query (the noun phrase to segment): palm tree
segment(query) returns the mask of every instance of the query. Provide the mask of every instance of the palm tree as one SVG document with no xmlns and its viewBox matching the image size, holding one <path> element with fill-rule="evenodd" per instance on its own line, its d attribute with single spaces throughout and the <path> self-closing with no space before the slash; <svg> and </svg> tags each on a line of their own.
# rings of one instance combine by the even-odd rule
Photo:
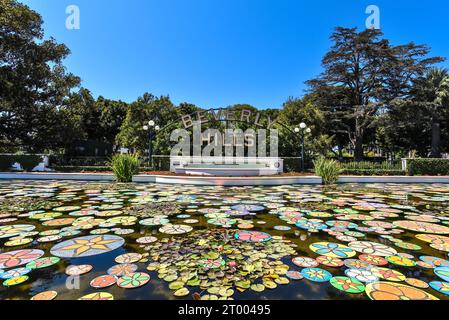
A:
<svg viewBox="0 0 449 320">
<path fill-rule="evenodd" d="M 440 142 L 441 131 L 440 124 L 440 115 L 443 108 L 449 106 L 449 73 L 448 69 L 440 68 L 431 68 L 422 79 L 417 82 L 416 91 L 416 95 L 420 105 L 424 106 L 428 111 L 431 118 L 432 138 L 431 157 L 436 158 L 441 158 Z"/>
</svg>

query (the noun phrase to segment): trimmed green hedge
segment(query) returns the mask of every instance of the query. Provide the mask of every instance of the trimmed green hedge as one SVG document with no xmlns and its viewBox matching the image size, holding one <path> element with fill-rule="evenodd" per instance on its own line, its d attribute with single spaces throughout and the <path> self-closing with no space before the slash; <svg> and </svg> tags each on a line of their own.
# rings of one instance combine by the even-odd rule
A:
<svg viewBox="0 0 449 320">
<path fill-rule="evenodd" d="M 435 175 L 437 176 L 442 175 L 449 175 L 449 159 L 439 159 L 427 158 L 429 159 L 422 158 L 424 159 L 408 159 L 407 170 L 409 175 Z"/>
<path fill-rule="evenodd" d="M 41 162 L 43 161 L 42 156 L 34 155 L 0 155 L 0 171 L 10 171 L 13 164 L 17 162 L 21 165 L 24 171 L 31 171 Z"/>
<path fill-rule="evenodd" d="M 58 172 L 66 173 L 87 172 L 110 172 L 112 171 L 110 166 L 53 166 L 50 168 Z M 144 167 L 140 167 L 140 171 L 144 172 L 145 171 L 153 171 L 153 169 L 152 168 Z"/>
<path fill-rule="evenodd" d="M 52 166 L 52 169 L 57 171 L 58 172 L 72 173 L 77 172 L 109 172 L 111 171 L 110 167 L 106 166 Z"/>
<path fill-rule="evenodd" d="M 397 170 L 377 169 L 343 169 L 342 174 L 345 175 L 366 176 L 402 176 L 406 175 L 406 172 L 401 170 Z"/>
</svg>

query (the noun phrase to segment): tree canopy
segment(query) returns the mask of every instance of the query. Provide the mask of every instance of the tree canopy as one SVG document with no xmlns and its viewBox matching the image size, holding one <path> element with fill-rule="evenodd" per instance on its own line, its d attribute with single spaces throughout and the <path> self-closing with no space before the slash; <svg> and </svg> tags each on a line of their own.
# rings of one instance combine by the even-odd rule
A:
<svg viewBox="0 0 449 320">
<path fill-rule="evenodd" d="M 234 110 L 250 110 L 255 114 L 260 112 L 263 126 L 268 119 L 278 119 L 280 140 L 279 154 L 284 157 L 299 156 L 300 140 L 292 130 L 304 121 L 312 131 L 306 137 L 306 149 L 310 157 L 320 154 L 333 155 L 340 158 L 352 152 L 357 160 L 362 160 L 368 149 L 395 156 L 404 156 L 415 151 L 418 155 L 438 157 L 449 151 L 449 77 L 448 70 L 434 67 L 444 58 L 430 56 L 430 47 L 413 43 L 394 45 L 378 30 L 361 30 L 337 27 L 330 37 L 332 45 L 322 60 L 322 73 L 307 82 L 309 89 L 303 97 L 289 97 L 280 109 L 258 110 L 249 104 L 236 104 L 228 107 Z M 42 16 L 16 0 L 0 0 L 0 152 L 70 152 L 73 146 L 84 141 L 94 141 L 116 147 L 125 147 L 144 154 L 148 146 L 148 137 L 142 126 L 152 119 L 163 129 L 155 136 L 155 153 L 168 154 L 171 146 L 169 139 L 171 129 L 182 127 L 181 116 L 205 109 L 188 102 L 174 104 L 168 96 L 156 96 L 148 92 L 129 103 L 109 99 L 102 96 L 94 97 L 88 88 L 80 87 L 80 79 L 66 70 L 62 62 L 70 53 L 69 49 L 52 38 L 45 38 Z M 212 120 L 203 127 L 222 129 L 228 124 Z M 231 126 L 244 130 L 250 128 L 251 124 L 237 122 Z"/>
</svg>

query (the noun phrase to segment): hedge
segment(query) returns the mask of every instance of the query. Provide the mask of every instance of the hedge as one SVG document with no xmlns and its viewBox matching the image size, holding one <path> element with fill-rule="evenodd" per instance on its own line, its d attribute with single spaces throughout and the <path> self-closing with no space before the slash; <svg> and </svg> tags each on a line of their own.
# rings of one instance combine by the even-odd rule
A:
<svg viewBox="0 0 449 320">
<path fill-rule="evenodd" d="M 406 172 L 401 170 L 397 170 L 377 169 L 343 169 L 342 173 L 340 174 L 345 175 L 366 176 L 402 176 L 406 175 Z"/>
<path fill-rule="evenodd" d="M 430 158 L 426 159 L 407 159 L 407 170 L 409 175 L 436 175 L 434 176 L 443 175 L 449 175 L 449 159 L 439 159 Z"/>
<path fill-rule="evenodd" d="M 11 169 L 12 165 L 16 162 L 20 164 L 24 171 L 32 171 L 41 161 L 42 163 L 42 156 L 34 155 L 0 155 L 0 171 L 11 171 Z"/>
<path fill-rule="evenodd" d="M 53 166 L 50 168 L 58 172 L 72 173 L 77 172 L 107 172 L 111 171 L 111 168 L 107 166 Z"/>
<path fill-rule="evenodd" d="M 110 166 L 53 166 L 50 168 L 58 172 L 66 173 L 87 172 L 111 172 L 112 170 Z M 146 167 L 142 167 L 141 166 L 140 171 L 144 172 L 145 171 L 153 171 L 153 169 L 151 168 Z"/>
</svg>

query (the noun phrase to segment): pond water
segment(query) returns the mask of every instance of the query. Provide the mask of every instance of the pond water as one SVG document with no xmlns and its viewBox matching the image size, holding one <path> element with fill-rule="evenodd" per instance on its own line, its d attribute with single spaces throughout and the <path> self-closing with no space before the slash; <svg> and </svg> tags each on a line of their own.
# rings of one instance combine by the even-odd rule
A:
<svg viewBox="0 0 449 320">
<path fill-rule="evenodd" d="M 300 185 L 271 187 L 209 187 L 50 181 L 43 182 L 3 181 L 0 185 L 0 299 L 301 299 L 447 299 L 449 294 L 449 185 L 348 184 L 330 188 Z"/>
</svg>

